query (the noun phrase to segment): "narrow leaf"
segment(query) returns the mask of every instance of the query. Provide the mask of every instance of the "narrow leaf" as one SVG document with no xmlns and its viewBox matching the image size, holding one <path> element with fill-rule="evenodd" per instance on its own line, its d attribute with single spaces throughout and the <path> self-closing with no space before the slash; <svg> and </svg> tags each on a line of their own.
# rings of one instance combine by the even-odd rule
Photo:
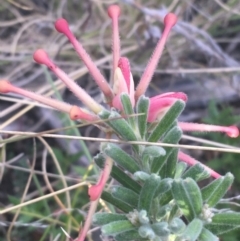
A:
<svg viewBox="0 0 240 241">
<path fill-rule="evenodd" d="M 211 232 L 207 229 L 205 228 L 203 228 L 201 233 L 199 237 L 198 238 L 199 241 L 219 241 L 219 238 L 216 236 Z"/>
<path fill-rule="evenodd" d="M 169 226 L 167 222 L 163 221 L 164 222 L 160 222 L 152 224 L 151 226 L 155 233 L 156 234 L 160 236 L 167 236 L 171 233 L 170 232 Z"/>
<path fill-rule="evenodd" d="M 216 235 L 220 235 L 231 231 L 240 228 L 240 214 L 238 213 L 234 213 L 234 212 L 232 213 L 223 213 L 215 214 L 213 218 L 212 217 L 212 222 L 209 224 L 208 224 L 204 226 Z"/>
<path fill-rule="evenodd" d="M 162 168 L 160 169 L 159 174 L 161 178 L 165 178 L 170 177 L 168 178 L 173 178 L 176 172 L 176 168 L 178 159 L 178 148 L 173 148 L 173 149 L 170 153 L 169 158 L 168 156 L 167 160 Z"/>
<path fill-rule="evenodd" d="M 114 165 L 113 165 L 112 169 L 111 174 L 110 174 L 112 178 L 113 178 L 125 187 L 130 189 L 137 193 L 140 193 L 141 187 L 139 183 L 138 183 L 129 176 L 122 170 L 118 167 Z M 94 160 L 99 167 L 102 168 L 104 167 L 105 158 L 104 157 L 102 154 L 98 154 L 98 155 L 94 157 Z"/>
<path fill-rule="evenodd" d="M 108 202 L 117 208 L 126 213 L 128 213 L 133 210 L 133 208 L 124 202 L 123 202 L 120 200 L 116 198 L 115 198 L 109 193 L 105 191 L 103 191 L 101 197 L 103 200 Z"/>
<path fill-rule="evenodd" d="M 202 200 L 201 192 L 198 186 L 194 180 L 190 178 L 186 178 L 188 179 L 182 180 L 180 179 L 173 182 L 172 187 L 172 194 L 177 204 L 183 213 L 186 218 L 190 221 L 199 216 L 202 210 L 203 203 Z"/>
<path fill-rule="evenodd" d="M 166 155 L 155 158 L 154 159 L 152 163 L 151 170 L 154 173 L 158 173 L 163 166 L 166 162 L 171 153 L 175 148 L 176 147 L 165 147 Z M 165 143 L 173 144 L 177 144 L 181 138 L 182 132 L 180 128 L 178 127 L 174 127 L 169 131 L 163 139 L 162 142 Z"/>
<path fill-rule="evenodd" d="M 128 220 L 126 216 L 127 215 L 112 213 L 95 213 L 93 217 L 93 224 L 96 225 L 101 225 L 101 226 L 109 223 L 114 221 L 127 220 Z"/>
<path fill-rule="evenodd" d="M 168 204 L 172 199 L 173 201 L 173 198 L 172 191 L 170 190 L 164 193 L 159 197 L 159 201 L 161 206 Z"/>
<path fill-rule="evenodd" d="M 157 142 L 163 135 L 163 134 L 167 132 L 183 110 L 185 106 L 185 104 L 183 101 L 179 100 L 178 100 L 171 106 L 167 112 L 160 121 L 157 125 L 153 130 L 148 139 L 149 142 Z"/>
<path fill-rule="evenodd" d="M 132 128 L 135 130 L 136 126 L 135 116 L 133 116 L 134 113 L 132 105 L 128 94 L 124 93 L 122 95 L 121 93 L 120 99 L 121 97 L 121 101 L 124 111 L 125 116 L 126 114 L 126 119 Z M 127 117 L 130 115 L 131 115 L 131 117 Z"/>
<path fill-rule="evenodd" d="M 203 222 L 201 220 L 197 219 L 193 219 L 188 225 L 183 234 L 182 237 L 186 239 L 184 240 L 191 241 L 196 241 L 198 238 L 202 230 L 203 226 Z"/>
<path fill-rule="evenodd" d="M 114 186 L 112 190 L 112 196 L 122 201 L 135 208 L 137 208 L 138 203 L 139 195 L 134 192 L 131 190 L 127 188 L 119 186 Z"/>
<path fill-rule="evenodd" d="M 164 178 L 166 179 L 162 179 L 159 184 L 155 194 L 155 198 L 156 197 L 163 194 L 171 189 L 173 180 L 170 178 Z"/>
<path fill-rule="evenodd" d="M 150 176 L 145 182 L 140 193 L 140 195 L 138 205 L 138 210 L 146 210 L 148 214 L 149 212 L 149 211 L 151 207 L 152 201 L 155 195 L 155 193 L 157 189 L 160 182 L 160 178 L 159 176 L 155 174 L 151 174 Z"/>
<path fill-rule="evenodd" d="M 189 166 L 184 162 L 178 162 L 176 167 L 175 178 L 174 176 L 175 179 L 180 178 L 181 178 L 182 175 L 187 168 Z"/>
<path fill-rule="evenodd" d="M 125 140 L 132 141 L 137 141 L 136 135 L 135 134 L 133 130 L 126 120 L 117 112 L 115 111 L 111 111 L 110 114 L 106 111 L 102 111 L 99 115 L 102 119 L 106 120 L 106 116 L 108 116 L 108 122 L 107 120 L 107 122 L 112 129 L 120 136 Z M 113 119 L 111 120 L 109 120 L 109 119 Z"/>
<path fill-rule="evenodd" d="M 214 207 L 226 193 L 232 184 L 234 179 L 233 175 L 231 173 L 227 173 L 224 177 L 221 177 L 215 180 L 201 190 L 203 199 L 203 201 L 209 205 L 210 207 Z"/>
<path fill-rule="evenodd" d="M 170 229 L 172 233 L 176 234 L 180 234 L 184 232 L 186 228 L 186 224 L 184 223 L 182 219 L 175 217 L 177 218 L 172 218 L 174 219 L 170 222 L 169 226 L 169 230 Z"/>
<path fill-rule="evenodd" d="M 144 97 L 146 96 L 141 96 L 138 101 L 136 107 L 137 113 L 142 115 L 137 116 L 138 127 L 141 138 L 143 138 L 144 140 L 145 137 L 147 126 L 148 109 L 149 107 L 149 98 Z"/>
<path fill-rule="evenodd" d="M 105 235 L 113 235 L 113 236 L 126 231 L 133 230 L 135 227 L 130 221 L 126 220 L 122 220 L 120 221 L 115 221 L 110 223 L 103 226 L 102 226 L 101 230 L 104 236 Z"/>
<path fill-rule="evenodd" d="M 115 240 L 120 241 L 125 241 L 138 240 L 142 241 L 140 240 L 147 240 L 143 238 L 139 235 L 139 234 L 137 229 L 135 229 L 133 230 L 127 231 L 119 234 L 114 237 Z"/>
<path fill-rule="evenodd" d="M 160 157 L 161 156 L 165 156 L 166 154 L 165 148 L 164 150 L 162 147 L 158 146 L 147 146 L 146 148 L 145 146 L 144 152 L 143 150 L 142 156 L 144 159 L 147 158 L 151 160 L 154 158 Z"/>
<path fill-rule="evenodd" d="M 199 164 L 197 164 L 195 165 L 190 167 L 182 176 L 183 179 L 187 178 L 188 177 L 189 177 L 196 181 L 200 181 L 206 179 L 210 177 L 210 173 L 205 169 L 203 165 Z"/>
<path fill-rule="evenodd" d="M 103 147 L 103 152 L 108 156 L 112 158 L 115 162 L 128 171 L 132 173 L 136 173 L 135 172 L 140 170 L 139 166 L 138 165 L 134 159 L 128 154 L 124 151 L 118 146 L 114 144 L 110 143 L 108 143 L 104 149 Z"/>
</svg>

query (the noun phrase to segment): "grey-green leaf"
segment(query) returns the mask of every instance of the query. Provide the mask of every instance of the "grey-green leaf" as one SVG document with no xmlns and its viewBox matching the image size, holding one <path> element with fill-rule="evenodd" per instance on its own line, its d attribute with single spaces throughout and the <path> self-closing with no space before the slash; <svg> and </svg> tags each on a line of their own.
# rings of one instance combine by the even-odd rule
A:
<svg viewBox="0 0 240 241">
<path fill-rule="evenodd" d="M 125 93 L 122 93 L 120 96 L 122 105 L 124 110 L 124 114 L 126 115 L 125 117 L 128 122 L 133 129 L 135 130 L 136 124 L 135 126 L 136 121 L 135 120 L 135 116 L 133 116 L 134 113 L 130 98 L 129 99 L 129 95 Z"/>
<path fill-rule="evenodd" d="M 133 229 L 135 230 L 130 230 L 119 234 L 114 237 L 115 240 L 120 241 L 124 241 L 139 240 L 147 240 L 143 238 L 139 235 L 139 233 L 137 229 Z"/>
<path fill-rule="evenodd" d="M 238 213 L 234 213 L 234 212 L 232 213 L 223 213 L 215 214 L 213 218 L 211 223 L 204 226 L 216 235 L 220 235 L 231 231 L 240 228 L 240 214 Z"/>
<path fill-rule="evenodd" d="M 178 100 L 171 106 L 167 112 L 159 122 L 155 128 L 153 130 L 148 139 L 149 142 L 157 142 L 170 128 L 177 119 L 183 110 L 185 106 L 185 102 Z"/>
<path fill-rule="evenodd" d="M 135 172 L 140 170 L 139 166 L 138 165 L 134 159 L 128 154 L 124 151 L 117 145 L 110 143 L 109 142 L 103 150 L 104 153 L 108 156 L 112 158 L 115 162 L 128 171 L 132 173 L 136 173 Z"/>
<path fill-rule="evenodd" d="M 183 233 L 186 227 L 186 225 L 183 221 L 182 219 L 175 217 L 177 218 L 172 218 L 174 219 L 170 222 L 169 227 L 170 231 L 175 234 L 179 234 Z"/>
<path fill-rule="evenodd" d="M 196 241 L 198 238 L 203 228 L 203 222 L 201 220 L 197 219 L 193 219 L 188 225 L 183 234 L 182 237 L 186 239 L 184 240 L 191 241 Z"/>
<path fill-rule="evenodd" d="M 149 211 L 151 207 L 152 201 L 155 195 L 155 193 L 157 189 L 160 182 L 160 178 L 159 176 L 155 174 L 151 174 L 150 176 L 145 182 L 141 190 L 139 198 L 138 206 L 138 210 L 146 210 L 148 214 L 149 212 Z"/>
<path fill-rule="evenodd" d="M 176 167 L 175 178 L 175 179 L 180 178 L 181 178 L 182 175 L 187 168 L 189 166 L 184 162 L 178 162 Z"/>
<path fill-rule="evenodd" d="M 139 195 L 137 194 L 133 191 L 127 188 L 119 186 L 114 186 L 112 189 L 112 196 L 122 201 L 135 208 L 137 208 L 138 203 Z"/>
<path fill-rule="evenodd" d="M 170 178 L 165 178 L 161 180 L 155 194 L 155 198 L 156 197 L 163 194 L 171 189 L 173 180 Z"/>
<path fill-rule="evenodd" d="M 154 159 L 152 163 L 151 170 L 154 173 L 158 173 L 161 168 L 163 167 L 171 153 L 175 148 L 176 147 L 165 147 L 166 155 L 155 158 Z M 162 142 L 165 143 L 173 144 L 177 144 L 181 138 L 182 132 L 180 128 L 176 126 L 177 127 L 173 127 L 166 135 L 163 139 Z"/>
<path fill-rule="evenodd" d="M 183 213 L 186 218 L 190 221 L 197 217 L 201 214 L 203 203 L 200 189 L 194 180 L 190 178 L 188 178 L 184 180 L 180 179 L 173 182 L 172 187 L 172 194 L 177 204 Z"/>
<path fill-rule="evenodd" d="M 137 113 L 142 115 L 137 116 L 137 120 L 139 132 L 142 139 L 143 138 L 144 140 L 145 136 L 147 127 L 148 107 L 149 109 L 149 98 L 144 97 L 146 96 L 141 96 L 138 101 L 136 107 Z"/>
<path fill-rule="evenodd" d="M 196 181 L 200 181 L 208 178 L 209 176 L 210 178 L 210 173 L 205 169 L 207 168 L 203 168 L 205 167 L 199 163 L 195 165 L 190 167 L 182 176 L 183 179 L 187 178 L 188 177 L 189 177 L 195 180 Z"/>
<path fill-rule="evenodd" d="M 212 232 L 205 228 L 203 228 L 201 233 L 199 237 L 198 236 L 198 241 L 219 241 L 219 238 L 212 233 Z"/>
<path fill-rule="evenodd" d="M 126 216 L 126 215 L 114 213 L 104 213 L 100 212 L 102 213 L 95 213 L 93 217 L 93 224 L 96 225 L 101 225 L 101 226 L 109 223 L 114 221 L 127 220 L 128 220 Z"/>
<path fill-rule="evenodd" d="M 152 160 L 154 158 L 160 157 L 161 156 L 165 156 L 166 154 L 165 148 L 164 150 L 162 147 L 158 146 L 147 146 L 146 148 L 145 146 L 144 152 L 143 150 L 142 156 L 144 159 L 149 158 L 147 159 Z"/>
<path fill-rule="evenodd" d="M 136 193 L 140 193 L 141 187 L 139 183 L 138 183 L 129 176 L 122 170 L 118 167 L 114 165 L 113 165 L 112 169 L 111 174 L 110 174 L 112 178 L 113 178 L 125 187 L 130 189 L 136 192 Z M 102 168 L 104 167 L 105 158 L 104 157 L 102 154 L 99 154 L 94 157 L 94 160 L 99 167 Z"/>
<path fill-rule="evenodd" d="M 124 118 L 117 112 L 113 110 L 109 113 L 105 111 L 102 111 L 99 115 L 102 119 L 106 120 L 106 117 L 108 117 L 107 120 L 108 118 L 107 122 L 112 129 L 120 136 L 125 140 L 132 141 L 137 141 L 137 138 L 132 128 Z"/>
<path fill-rule="evenodd" d="M 121 233 L 124 232 L 135 229 L 135 227 L 130 221 L 126 220 L 123 220 L 119 221 L 115 221 L 110 223 L 103 226 L 102 226 L 101 230 L 104 236 L 105 235 L 113 235 L 113 236 Z"/>
<path fill-rule="evenodd" d="M 209 205 L 209 207 L 214 207 L 226 193 L 232 184 L 234 179 L 233 175 L 231 173 L 227 173 L 224 177 L 221 177 L 215 180 L 201 190 L 202 193 L 203 201 Z"/>
<path fill-rule="evenodd" d="M 103 191 L 101 197 L 103 200 L 108 202 L 113 205 L 117 208 L 126 213 L 128 213 L 132 211 L 134 209 L 131 206 L 120 200 L 116 198 L 115 198 L 109 193 L 105 191 Z"/>
<path fill-rule="evenodd" d="M 168 178 L 173 178 L 176 172 L 176 168 L 178 159 L 178 148 L 173 148 L 173 149 L 170 153 L 169 158 L 168 156 L 167 160 L 162 168 L 160 169 L 159 174 L 162 177 L 160 178 L 165 178 L 170 177 Z"/>
</svg>

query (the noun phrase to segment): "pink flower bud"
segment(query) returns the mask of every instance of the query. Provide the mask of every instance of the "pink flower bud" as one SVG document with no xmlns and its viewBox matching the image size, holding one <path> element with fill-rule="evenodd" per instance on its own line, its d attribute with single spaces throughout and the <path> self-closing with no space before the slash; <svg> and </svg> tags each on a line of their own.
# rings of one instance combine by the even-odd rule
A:
<svg viewBox="0 0 240 241">
<path fill-rule="evenodd" d="M 191 123 L 179 122 L 178 124 L 180 128 L 184 131 L 199 132 L 221 132 L 226 133 L 229 137 L 233 138 L 237 138 L 239 135 L 239 129 L 235 126 L 222 126 L 205 124 Z"/>
<path fill-rule="evenodd" d="M 136 101 L 142 94 L 144 94 L 149 85 L 150 82 L 158 63 L 161 56 L 169 34 L 172 27 L 176 24 L 177 20 L 177 18 L 174 13 L 170 13 L 166 15 L 164 19 L 164 23 L 165 27 L 161 38 L 158 43 L 146 68 L 136 89 L 135 96 Z"/>
<path fill-rule="evenodd" d="M 188 155 L 180 151 L 179 150 L 178 156 L 179 160 L 184 162 L 191 166 L 196 165 L 198 163 L 199 163 L 209 172 L 212 177 L 217 178 L 221 177 L 222 176 L 207 166 L 201 163 L 195 159 Z"/>
</svg>

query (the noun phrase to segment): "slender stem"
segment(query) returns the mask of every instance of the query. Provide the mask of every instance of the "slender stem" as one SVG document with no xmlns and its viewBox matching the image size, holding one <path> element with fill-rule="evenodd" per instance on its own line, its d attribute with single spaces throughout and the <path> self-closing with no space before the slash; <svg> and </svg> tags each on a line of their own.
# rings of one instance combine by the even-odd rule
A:
<svg viewBox="0 0 240 241">
<path fill-rule="evenodd" d="M 106 158 L 106 160 L 104 168 L 99 179 L 99 182 L 95 185 L 89 188 L 89 193 L 91 202 L 88 214 L 86 219 L 84 225 L 83 229 L 80 230 L 78 238 L 74 241 L 84 241 L 84 240 L 91 225 L 93 216 L 95 212 L 100 198 L 103 190 L 110 175 L 112 169 L 113 161 L 111 158 Z M 110 136 L 111 135 L 107 135 L 108 140 Z"/>
</svg>

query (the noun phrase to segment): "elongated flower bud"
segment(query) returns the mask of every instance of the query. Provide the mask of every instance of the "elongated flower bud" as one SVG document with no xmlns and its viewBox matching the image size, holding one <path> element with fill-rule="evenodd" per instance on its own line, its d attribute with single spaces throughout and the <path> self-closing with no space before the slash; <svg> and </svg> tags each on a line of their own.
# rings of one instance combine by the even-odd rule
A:
<svg viewBox="0 0 240 241">
<path fill-rule="evenodd" d="M 184 162 L 191 166 L 196 165 L 198 163 L 199 163 L 209 172 L 212 177 L 217 178 L 221 177 L 222 176 L 207 166 L 198 161 L 192 157 L 180 151 L 179 150 L 178 156 L 179 160 Z"/>
<path fill-rule="evenodd" d="M 77 120 L 81 119 L 82 120 L 93 121 L 97 119 L 97 116 L 91 114 L 87 112 L 76 106 L 73 106 L 69 104 L 62 102 L 58 100 L 47 97 L 15 86 L 10 83 L 9 81 L 5 80 L 0 80 L 0 93 L 8 93 L 10 92 L 15 93 L 28 98 L 46 105 L 55 109 L 69 114 L 70 118 L 73 120 Z"/>
<path fill-rule="evenodd" d="M 87 67 L 90 73 L 93 77 L 95 81 L 102 91 L 108 100 L 112 98 L 112 91 L 109 85 L 95 64 L 87 53 L 86 51 L 70 30 L 68 23 L 65 19 L 61 18 L 62 19 L 58 19 L 55 23 L 55 27 L 57 31 L 65 35 L 69 40 L 73 46 L 79 56 L 83 61 Z"/>
<path fill-rule="evenodd" d="M 120 58 L 120 41 L 119 34 L 118 19 L 120 15 L 120 7 L 117 5 L 110 5 L 108 9 L 108 13 L 109 17 L 112 19 L 112 44 L 113 62 L 113 74 L 118 65 L 118 62 Z"/>
<path fill-rule="evenodd" d="M 91 110 L 96 113 L 98 113 L 102 110 L 102 106 L 99 105 L 94 99 L 89 96 L 85 90 L 84 90 L 73 81 L 66 73 L 53 63 L 53 62 L 49 57 L 45 51 L 41 49 L 39 49 L 34 53 L 33 57 L 34 59 L 37 63 L 45 65 L 55 73 L 58 78 L 62 80 L 71 91 Z"/>
<path fill-rule="evenodd" d="M 144 72 L 136 89 L 135 96 L 136 101 L 142 94 L 144 94 L 151 80 L 158 63 L 161 56 L 169 34 L 172 27 L 176 24 L 177 20 L 176 14 L 170 13 L 166 15 L 164 19 L 164 23 L 165 27 L 161 38 L 158 43 L 146 68 Z"/>
<path fill-rule="evenodd" d="M 221 132 L 226 133 L 229 137 L 234 138 L 238 137 L 239 135 L 239 129 L 235 126 L 221 126 L 204 124 L 192 123 L 178 122 L 179 127 L 184 131 L 201 132 Z"/>
</svg>

